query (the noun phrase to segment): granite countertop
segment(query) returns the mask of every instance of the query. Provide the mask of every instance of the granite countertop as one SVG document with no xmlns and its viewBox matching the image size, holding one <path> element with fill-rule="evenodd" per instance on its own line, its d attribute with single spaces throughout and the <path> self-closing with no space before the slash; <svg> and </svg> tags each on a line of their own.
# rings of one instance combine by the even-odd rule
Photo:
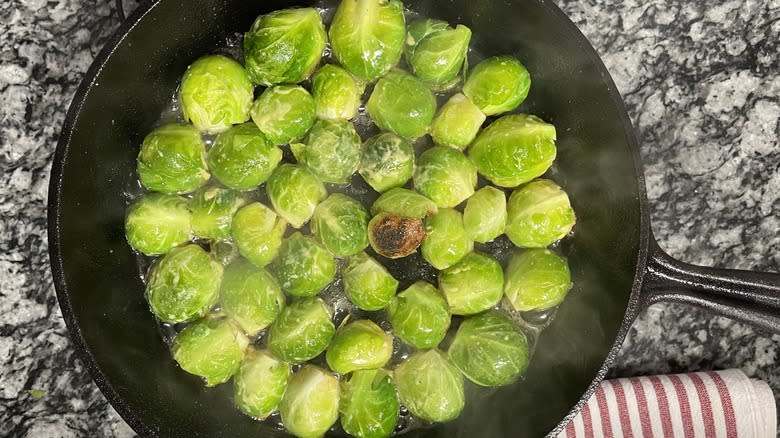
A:
<svg viewBox="0 0 780 438">
<path fill-rule="evenodd" d="M 557 0 L 559 4 L 597 48 L 615 80 L 638 132 L 645 169 L 653 230 L 661 246 L 674 257 L 689 263 L 756 270 L 780 271 L 780 74 L 780 2 L 776 0 Z M 90 62 L 119 23 L 113 0 L 5 0 L 0 7 L 0 282 L 0 436 L 60 437 L 133 435 L 92 382 L 70 343 L 56 300 L 47 256 L 46 207 L 49 173 L 59 131 L 70 100 Z M 766 381 L 780 397 L 780 336 L 756 332 L 748 326 L 687 306 L 656 304 L 638 317 L 609 375 L 622 376 L 738 367 L 749 375 Z"/>
</svg>

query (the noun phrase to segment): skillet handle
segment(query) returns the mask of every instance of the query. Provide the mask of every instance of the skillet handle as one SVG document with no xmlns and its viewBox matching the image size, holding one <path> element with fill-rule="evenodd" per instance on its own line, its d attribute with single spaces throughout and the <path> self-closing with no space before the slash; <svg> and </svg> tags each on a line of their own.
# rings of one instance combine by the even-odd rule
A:
<svg viewBox="0 0 780 438">
<path fill-rule="evenodd" d="M 121 21 L 125 21 L 130 14 L 137 9 L 143 10 L 147 9 L 151 6 L 152 0 L 115 0 L 117 12 Z"/>
</svg>

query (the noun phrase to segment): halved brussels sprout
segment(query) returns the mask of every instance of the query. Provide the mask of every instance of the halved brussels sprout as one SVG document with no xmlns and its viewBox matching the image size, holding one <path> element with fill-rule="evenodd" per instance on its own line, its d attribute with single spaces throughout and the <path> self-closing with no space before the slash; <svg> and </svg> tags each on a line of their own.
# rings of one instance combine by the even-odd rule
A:
<svg viewBox="0 0 780 438">
<path fill-rule="evenodd" d="M 313 76 L 312 92 L 316 107 L 317 118 L 327 120 L 338 119 L 351 120 L 356 116 L 361 102 L 364 85 L 360 83 L 347 71 L 333 64 L 328 64 L 321 67 Z"/>
<path fill-rule="evenodd" d="M 308 78 L 319 63 L 327 42 L 327 36 L 320 15 L 314 7 L 278 10 L 258 17 L 244 37 L 243 45 L 246 68 L 250 78 L 256 83 L 267 86 L 285 83 L 298 83 Z"/>
<path fill-rule="evenodd" d="M 529 362 L 529 350 L 527 341 L 525 336 L 508 317 L 496 311 L 492 311 L 466 318 L 459 328 L 448 351 L 450 358 L 457 367 L 465 376 L 478 385 L 491 387 L 507 385 L 515 381 L 526 368 Z"/>
<path fill-rule="evenodd" d="M 399 61 L 403 47 L 406 31 L 404 13 L 404 5 L 399 0 L 343 0 L 339 5 L 330 28 L 329 33 L 334 55 L 340 64 L 353 74 L 361 78 L 372 82 L 388 73 Z"/>
<path fill-rule="evenodd" d="M 339 410 L 341 415 L 340 420 L 343 430 L 349 434 L 358 438 L 386 438 L 393 432 L 398 418 L 400 406 L 396 392 L 389 375 L 384 369 L 355 371 L 341 382 L 341 397 Z"/>
<path fill-rule="evenodd" d="M 381 195 L 374 203 L 371 208 L 372 215 L 377 215 L 381 213 L 389 213 L 400 216 L 421 219 L 435 215 L 438 209 L 435 203 L 428 198 L 411 190 L 400 188 L 393 188 Z"/>
<path fill-rule="evenodd" d="M 426 235 L 421 246 L 422 257 L 437 269 L 442 270 L 454 265 L 473 250 L 473 241 L 464 228 L 461 213 L 453 209 L 440 209 L 438 214 L 426 220 Z"/>
<path fill-rule="evenodd" d="M 448 304 L 440 292 L 432 285 L 424 281 L 418 281 L 395 297 L 387 308 L 388 318 L 393 327 L 393 333 L 404 342 L 419 349 L 423 349 L 436 347 L 444 338 L 451 322 Z"/>
<path fill-rule="evenodd" d="M 466 204 L 463 215 L 463 223 L 466 231 L 472 239 L 478 242 L 485 243 L 493 240 L 504 233 L 507 219 L 506 196 L 503 191 L 491 186 L 485 186 L 469 198 Z"/>
<path fill-rule="evenodd" d="M 468 158 L 461 152 L 452 148 L 441 146 L 436 146 L 424 152 L 419 158 L 417 167 L 414 174 L 414 188 L 435 202 L 439 208 L 448 208 L 455 207 L 473 194 L 477 183 L 477 170 Z"/>
<path fill-rule="evenodd" d="M 557 149 L 555 144 L 556 136 L 555 127 L 534 116 L 523 114 L 515 114 L 502 117 L 492 123 L 479 134 L 468 150 L 469 157 L 477 167 L 479 173 L 496 185 L 502 187 L 516 187 L 544 174 L 551 166 L 556 157 Z"/>
<path fill-rule="evenodd" d="M 567 261 L 548 249 L 531 249 L 513 257 L 508 264 L 506 271 L 506 281 L 504 292 L 514 308 L 519 311 L 546 310 L 561 303 L 572 286 L 570 271 Z"/>
<path fill-rule="evenodd" d="M 407 138 L 415 139 L 425 134 L 430 126 L 435 115 L 437 102 L 434 96 L 423 82 L 411 75 L 400 70 L 394 70 L 383 77 L 378 81 L 366 105 L 367 110 L 373 122 L 382 129 Z"/>
<path fill-rule="evenodd" d="M 385 308 L 396 294 L 399 283 L 388 271 L 384 266 L 363 252 L 359 252 L 350 258 L 342 273 L 344 292 L 348 299 L 360 309 L 368 311 L 376 311 Z"/>
<path fill-rule="evenodd" d="M 269 264 L 276 256 L 282 243 L 282 239 L 287 226 L 286 222 L 280 218 L 269 208 L 259 202 L 255 202 L 240 209 L 234 216 L 232 224 L 232 236 L 242 256 L 260 268 Z"/>
<path fill-rule="evenodd" d="M 360 138 L 352 124 L 344 120 L 320 120 L 315 123 L 306 138 L 305 144 L 291 144 L 291 149 L 298 162 L 306 167 L 315 175 L 323 181 L 336 184 L 342 184 L 347 183 L 359 166 L 362 151 Z"/>
<path fill-rule="evenodd" d="M 282 421 L 287 430 L 297 437 L 302 438 L 321 438 L 338 419 L 340 395 L 339 381 L 332 373 L 313 365 L 305 365 L 302 369 L 292 375 L 289 380 L 287 389 L 279 406 Z"/>
<path fill-rule="evenodd" d="M 234 323 L 227 318 L 217 315 L 210 315 L 193 323 L 176 335 L 172 347 L 173 356 L 183 370 L 194 375 L 204 378 L 206 386 L 210 387 L 226 382 L 238 371 L 245 351 L 249 343 L 248 339 Z"/>
<path fill-rule="evenodd" d="M 293 227 L 297 229 L 302 227 L 312 216 L 316 207 L 327 195 L 327 191 L 324 185 L 316 176 L 306 169 L 297 165 L 289 164 L 283 164 L 276 169 L 268 180 L 266 186 L 268 196 L 276 212 L 281 216 Z"/>
<path fill-rule="evenodd" d="M 363 146 L 363 152 L 359 172 L 370 186 L 376 191 L 381 193 L 393 188 L 402 186 L 411 178 L 414 168 L 414 149 L 408 141 L 391 133 L 382 133 L 366 141 Z"/>
<path fill-rule="evenodd" d="M 152 311 L 161 321 L 174 324 L 189 321 L 203 316 L 216 304 L 221 280 L 223 275 L 223 267 L 201 248 L 194 244 L 190 244 L 172 249 L 155 264 L 151 270 L 146 287 L 146 296 Z"/>
<path fill-rule="evenodd" d="M 463 93 L 467 96 L 488 116 L 501 114 L 515 109 L 525 100 L 529 92 L 531 84 L 531 78 L 527 69 L 515 58 L 508 56 L 499 56 L 486 59 L 478 64 L 470 73 L 463 87 Z"/>
<path fill-rule="evenodd" d="M 501 265 L 491 256 L 476 252 L 472 252 L 464 257 L 460 262 L 442 271 L 439 276 L 439 287 L 445 296 L 449 304 L 451 313 L 457 315 L 473 315 L 492 308 L 500 302 L 504 292 L 504 275 Z"/>
<path fill-rule="evenodd" d="M 435 144 L 443 146 L 447 146 L 462 150 L 466 148 L 476 137 L 486 117 L 477 106 L 472 103 L 465 95 L 458 93 L 450 98 L 448 102 L 443 105 L 433 121 L 431 129 L 431 135 Z"/>
<path fill-rule="evenodd" d="M 391 357 L 393 352 L 393 337 L 385 332 L 378 326 L 370 320 L 359 320 L 340 327 L 327 349 L 326 358 L 328 365 L 332 370 L 340 374 L 345 374 L 358 370 L 378 369 L 385 365 Z"/>
<path fill-rule="evenodd" d="M 568 235 L 575 224 L 576 218 L 568 197 L 565 191 L 552 181 L 544 179 L 538 179 L 516 190 L 511 194 L 507 207 L 507 218 L 506 234 L 516 246 L 528 248 L 544 248 Z"/>
<path fill-rule="evenodd" d="M 302 87 L 291 85 L 280 85 L 266 89 L 253 105 L 251 111 L 251 118 L 260 130 L 275 144 L 286 144 L 305 135 L 313 125 L 316 119 L 316 110 L 314 100 L 307 90 Z"/>
<path fill-rule="evenodd" d="M 317 294 L 334 279 L 337 269 L 337 265 L 335 260 L 328 250 L 321 246 L 312 238 L 303 236 L 300 232 L 296 232 L 283 242 L 273 266 L 274 271 L 283 289 L 291 295 L 301 297 L 313 296 Z"/>
<path fill-rule="evenodd" d="M 191 227 L 191 215 L 188 209 L 188 200 L 178 196 L 155 193 L 149 193 L 136 200 L 128 209 L 125 221 L 125 232 L 127 240 L 133 248 L 149 256 L 165 254 L 173 248 L 190 240 L 192 234 Z"/>
<path fill-rule="evenodd" d="M 180 93 L 183 116 L 188 120 L 198 129 L 212 134 L 222 132 L 235 124 L 246 122 L 249 118 L 249 111 L 252 104 L 254 88 L 247 73 L 241 64 L 223 55 L 208 55 L 197 60 L 187 69 L 182 79 Z"/>
<path fill-rule="evenodd" d="M 287 382 L 291 372 L 290 365 L 278 359 L 266 350 L 257 350 L 250 347 L 246 352 L 239 368 L 234 377 L 234 400 L 239 409 L 246 414 L 258 420 L 263 420 L 276 410 L 287 388 Z"/>
<path fill-rule="evenodd" d="M 146 136 L 141 147 L 137 160 L 137 171 L 142 185 L 149 190 L 169 194 L 185 194 L 194 191 L 205 184 L 209 180 L 210 176 L 206 163 L 206 147 L 198 131 L 192 125 L 180 124 L 167 124 L 156 129 Z"/>
<path fill-rule="evenodd" d="M 417 352 L 395 368 L 393 379 L 402 402 L 412 414 L 427 421 L 438 422 L 444 422 L 456 418 L 465 406 L 464 379 L 462 374 L 445 354 L 435 349 Z"/>
<path fill-rule="evenodd" d="M 366 248 L 369 244 L 367 231 L 369 216 L 365 208 L 357 201 L 345 195 L 338 193 L 334 193 L 316 207 L 310 225 L 312 232 L 326 248 L 338 257 L 345 257 L 356 254 Z"/>
<path fill-rule="evenodd" d="M 273 322 L 285 306 L 286 299 L 275 278 L 263 268 L 259 268 L 243 259 L 238 259 L 226 267 L 220 289 L 220 301 L 222 310 L 229 316 L 250 336 L 254 336 Z"/>
<path fill-rule="evenodd" d="M 247 123 L 240 125 L 234 126 L 217 136 L 208 154 L 208 164 L 215 177 L 226 186 L 238 190 L 249 190 L 255 188 L 267 180 L 282 158 L 282 151 L 268 140 L 264 134 L 252 123 Z"/>
<path fill-rule="evenodd" d="M 368 225 L 368 232 L 369 242 L 371 246 L 378 254 L 391 259 L 396 259 L 408 256 L 415 252 L 422 242 L 425 236 L 425 228 L 421 219 L 395 215 L 390 213 L 381 213 L 372 218 Z"/>
<path fill-rule="evenodd" d="M 318 298 L 312 297 L 297 300 L 284 309 L 270 328 L 268 335 L 268 348 L 277 356 L 287 362 L 295 364 L 310 360 L 325 351 L 335 332 L 335 327 L 331 320 L 331 313 L 324 301 Z"/>
<path fill-rule="evenodd" d="M 195 193 L 189 205 L 192 216 L 192 230 L 198 237 L 206 239 L 225 239 L 230 237 L 233 215 L 247 202 L 240 194 L 232 190 L 212 186 L 202 189 Z"/>
<path fill-rule="evenodd" d="M 458 74 L 462 69 L 467 54 L 472 32 L 468 27 L 459 24 L 454 30 L 445 22 L 439 20 L 425 19 L 414 22 L 409 25 L 405 48 L 406 58 L 414 74 L 424 82 L 431 84 L 440 89 L 446 89 L 459 81 Z"/>
</svg>

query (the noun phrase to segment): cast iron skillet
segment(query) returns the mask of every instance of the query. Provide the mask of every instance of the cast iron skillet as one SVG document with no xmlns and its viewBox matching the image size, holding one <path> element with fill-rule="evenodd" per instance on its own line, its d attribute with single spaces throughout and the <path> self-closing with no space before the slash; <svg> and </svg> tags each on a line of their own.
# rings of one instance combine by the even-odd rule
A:
<svg viewBox="0 0 780 438">
<path fill-rule="evenodd" d="M 468 25 L 474 30 L 476 48 L 486 54 L 513 54 L 522 60 L 534 75 L 533 91 L 521 110 L 541 116 L 559 127 L 559 157 L 555 179 L 569 192 L 579 219 L 569 256 L 576 287 L 538 341 L 536 352 L 524 379 L 514 386 L 471 394 L 464 412 L 456 421 L 409 433 L 415 437 L 535 437 L 560 431 L 592 393 L 596 384 L 602 379 L 638 311 L 658 300 L 695 304 L 774 332 L 780 327 L 780 275 L 688 266 L 670 258 L 659 249 L 650 231 L 644 185 L 634 132 L 613 81 L 587 40 L 551 1 L 424 0 L 406 2 L 423 15 Z M 244 416 L 229 403 L 230 385 L 205 390 L 199 380 L 179 370 L 159 334 L 144 298 L 135 258 L 123 237 L 124 190 L 136 181 L 135 160 L 142 137 L 152 129 L 162 109 L 167 106 L 181 74 L 194 59 L 224 44 L 226 36 L 248 29 L 255 16 L 271 10 L 303 4 L 276 0 L 158 0 L 129 18 L 98 57 L 78 91 L 67 116 L 53 165 L 49 203 L 50 255 L 59 302 L 76 347 L 101 390 L 126 421 L 142 436 L 230 437 L 283 436 L 284 432 L 264 426 Z"/>
</svg>

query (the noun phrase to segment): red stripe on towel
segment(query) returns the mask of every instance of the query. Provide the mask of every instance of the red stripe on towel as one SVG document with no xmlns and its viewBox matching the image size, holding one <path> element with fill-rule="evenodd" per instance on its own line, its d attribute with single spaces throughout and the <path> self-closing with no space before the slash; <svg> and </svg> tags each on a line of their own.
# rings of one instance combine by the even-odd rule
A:
<svg viewBox="0 0 780 438">
<path fill-rule="evenodd" d="M 651 382 L 658 402 L 662 424 L 663 437 L 670 437 L 674 434 L 667 395 L 660 378 L 656 376 L 652 376 L 648 378 Z"/>
<path fill-rule="evenodd" d="M 622 380 L 609 380 L 615 394 L 617 404 L 619 412 L 620 425 L 623 437 L 628 438 L 633 438 L 633 434 L 630 415 L 624 390 L 622 384 Z"/>
<path fill-rule="evenodd" d="M 589 404 L 587 403 L 583 405 L 581 413 L 583 421 L 584 430 L 585 438 L 594 438 L 594 434 Z"/>
<path fill-rule="evenodd" d="M 722 377 L 718 373 L 710 371 L 706 373 L 713 381 L 717 389 L 724 412 L 724 416 L 727 432 L 727 438 L 737 438 L 737 428 L 734 410 L 729 389 Z"/>
<path fill-rule="evenodd" d="M 705 436 L 710 437 L 715 437 L 716 433 L 715 422 L 713 416 L 711 401 L 708 394 L 706 386 L 701 378 L 698 374 L 688 374 L 695 387 L 701 406 L 701 413 L 705 428 Z"/>
<path fill-rule="evenodd" d="M 572 419 L 567 425 L 565 429 L 566 435 L 567 438 L 576 438 L 574 419 Z"/>
<path fill-rule="evenodd" d="M 694 431 L 693 422 L 690 405 L 685 387 L 679 376 L 675 375 L 668 376 L 674 387 L 678 400 L 679 400 L 684 433 L 685 438 L 694 438 Z"/>
<path fill-rule="evenodd" d="M 601 419 L 602 433 L 607 437 L 612 437 L 613 435 L 612 427 L 610 417 L 610 413 L 608 408 L 603 386 L 599 385 L 596 391 L 596 398 Z"/>
<path fill-rule="evenodd" d="M 629 379 L 635 395 L 640 416 L 640 421 L 642 432 L 642 436 L 645 438 L 652 438 L 653 434 L 651 421 L 649 416 L 647 400 L 641 380 L 634 378 Z"/>
</svg>

